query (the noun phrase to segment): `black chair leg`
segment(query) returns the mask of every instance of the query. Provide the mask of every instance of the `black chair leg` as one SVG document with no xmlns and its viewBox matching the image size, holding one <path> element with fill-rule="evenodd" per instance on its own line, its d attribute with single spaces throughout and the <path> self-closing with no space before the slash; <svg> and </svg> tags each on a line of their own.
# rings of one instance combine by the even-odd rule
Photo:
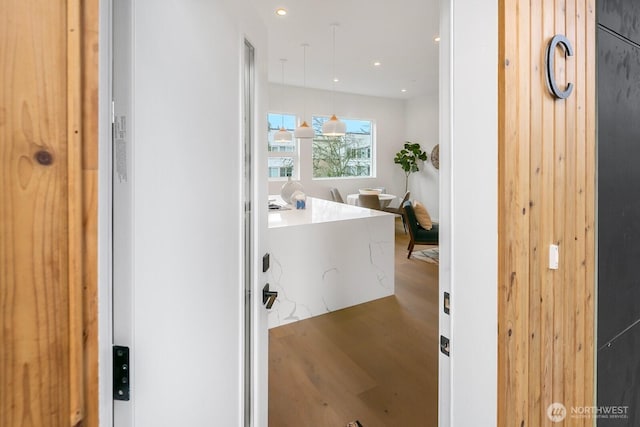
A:
<svg viewBox="0 0 640 427">
<path fill-rule="evenodd" d="M 412 253 L 414 245 L 413 241 L 411 241 L 409 245 L 408 252 L 408 254 L 407 258 L 409 259 Z"/>
</svg>

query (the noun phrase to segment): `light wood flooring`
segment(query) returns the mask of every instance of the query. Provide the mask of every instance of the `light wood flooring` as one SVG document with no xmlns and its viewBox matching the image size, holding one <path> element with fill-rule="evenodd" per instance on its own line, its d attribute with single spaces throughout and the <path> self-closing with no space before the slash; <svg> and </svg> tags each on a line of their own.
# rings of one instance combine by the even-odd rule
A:
<svg viewBox="0 0 640 427">
<path fill-rule="evenodd" d="M 395 295 L 324 315 L 275 328 L 270 330 L 269 371 L 269 427 L 343 427 L 350 421 L 359 420 L 364 427 L 397 426 L 426 427 L 437 426 L 438 336 L 438 266 L 424 261 L 406 258 L 408 239 L 398 218 L 396 225 Z"/>
</svg>

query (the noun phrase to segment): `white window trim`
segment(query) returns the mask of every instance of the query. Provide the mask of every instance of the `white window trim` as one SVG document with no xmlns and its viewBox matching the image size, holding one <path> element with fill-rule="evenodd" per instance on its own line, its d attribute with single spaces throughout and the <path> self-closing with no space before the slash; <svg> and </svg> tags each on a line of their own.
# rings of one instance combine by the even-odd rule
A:
<svg viewBox="0 0 640 427">
<path fill-rule="evenodd" d="M 293 174 L 291 177 L 292 180 L 299 180 L 301 176 L 300 167 L 300 145 L 298 140 L 294 137 L 292 141 L 296 147 L 294 151 L 267 151 L 267 158 L 291 158 L 293 163 Z M 267 117 L 272 114 L 277 115 L 286 115 L 295 117 L 296 126 L 299 126 L 300 122 L 300 118 L 297 114 L 289 112 L 283 112 L 271 110 L 267 112 Z M 273 177 L 267 176 L 269 182 L 280 182 L 287 181 L 289 177 Z M 293 133 L 294 130 L 287 129 Z M 269 170 L 267 166 L 267 174 Z M 269 142 L 267 139 L 267 145 Z"/>
<path fill-rule="evenodd" d="M 366 176 L 353 176 L 331 177 L 315 177 L 312 169 L 311 174 L 311 179 L 319 181 L 344 180 L 349 180 L 358 179 L 362 180 L 369 179 L 377 179 L 377 124 L 375 119 L 347 117 L 339 116 L 340 120 L 351 120 L 366 121 L 371 123 L 371 162 L 370 175 Z M 313 123 L 313 117 L 319 117 L 330 118 L 330 115 L 322 114 L 311 114 L 311 123 Z M 311 156 L 313 156 L 313 148 L 311 148 Z"/>
</svg>

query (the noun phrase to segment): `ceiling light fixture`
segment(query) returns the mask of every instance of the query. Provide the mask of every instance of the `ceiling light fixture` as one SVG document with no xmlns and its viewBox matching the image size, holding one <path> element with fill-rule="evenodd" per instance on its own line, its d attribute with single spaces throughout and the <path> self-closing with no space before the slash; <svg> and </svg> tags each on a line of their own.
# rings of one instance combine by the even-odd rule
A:
<svg viewBox="0 0 640 427">
<path fill-rule="evenodd" d="M 434 38 L 434 42 L 440 42 L 441 39 L 440 36 L 435 36 Z"/>
<path fill-rule="evenodd" d="M 401 89 L 401 92 L 406 93 L 407 91 L 407 89 L 403 89 L 405 88 Z"/>
<path fill-rule="evenodd" d="M 328 136 L 344 136 L 346 133 L 346 124 L 342 121 L 337 118 L 335 114 L 335 83 L 337 80 L 335 77 L 335 37 L 336 29 L 339 24 L 335 23 L 331 25 L 333 30 L 333 51 L 332 66 L 333 70 L 332 75 L 334 76 L 334 80 L 332 86 L 332 109 L 334 110 L 334 114 L 332 116 L 329 120 L 324 122 L 322 126 L 322 131 L 323 135 Z"/>
<path fill-rule="evenodd" d="M 381 62 L 377 61 L 372 64 L 377 67 L 381 66 Z"/>
<path fill-rule="evenodd" d="M 306 115 L 306 50 L 309 45 L 305 43 L 301 45 L 303 48 L 303 85 L 305 92 L 303 103 L 303 123 L 295 129 L 294 134 L 295 138 L 306 139 L 310 139 L 315 137 L 315 132 L 313 128 L 308 125 L 305 119 Z"/>
<path fill-rule="evenodd" d="M 292 141 L 292 134 L 284 128 L 284 66 L 287 59 L 280 59 L 281 62 L 282 72 L 281 101 L 281 126 L 278 132 L 275 133 L 274 138 L 274 142 L 288 142 Z"/>
<path fill-rule="evenodd" d="M 288 12 L 287 11 L 286 9 L 282 8 L 278 8 L 277 10 L 276 8 L 275 14 L 279 16 L 286 16 Z"/>
</svg>

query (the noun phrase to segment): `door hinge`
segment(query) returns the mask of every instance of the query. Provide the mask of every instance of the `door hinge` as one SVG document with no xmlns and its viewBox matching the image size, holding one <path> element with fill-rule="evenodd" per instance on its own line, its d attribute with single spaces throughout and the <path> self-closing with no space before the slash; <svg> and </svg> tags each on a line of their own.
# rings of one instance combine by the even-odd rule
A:
<svg viewBox="0 0 640 427">
<path fill-rule="evenodd" d="M 450 295 L 448 292 L 444 292 L 443 305 L 443 310 L 445 314 L 450 314 Z"/>
<path fill-rule="evenodd" d="M 440 338 L 440 349 L 443 354 L 447 356 L 451 355 L 450 354 L 450 342 L 449 338 L 446 337 L 441 335 Z"/>
<path fill-rule="evenodd" d="M 113 399 L 115 400 L 130 401 L 130 373 L 129 348 L 122 346 L 113 346 Z"/>
</svg>

